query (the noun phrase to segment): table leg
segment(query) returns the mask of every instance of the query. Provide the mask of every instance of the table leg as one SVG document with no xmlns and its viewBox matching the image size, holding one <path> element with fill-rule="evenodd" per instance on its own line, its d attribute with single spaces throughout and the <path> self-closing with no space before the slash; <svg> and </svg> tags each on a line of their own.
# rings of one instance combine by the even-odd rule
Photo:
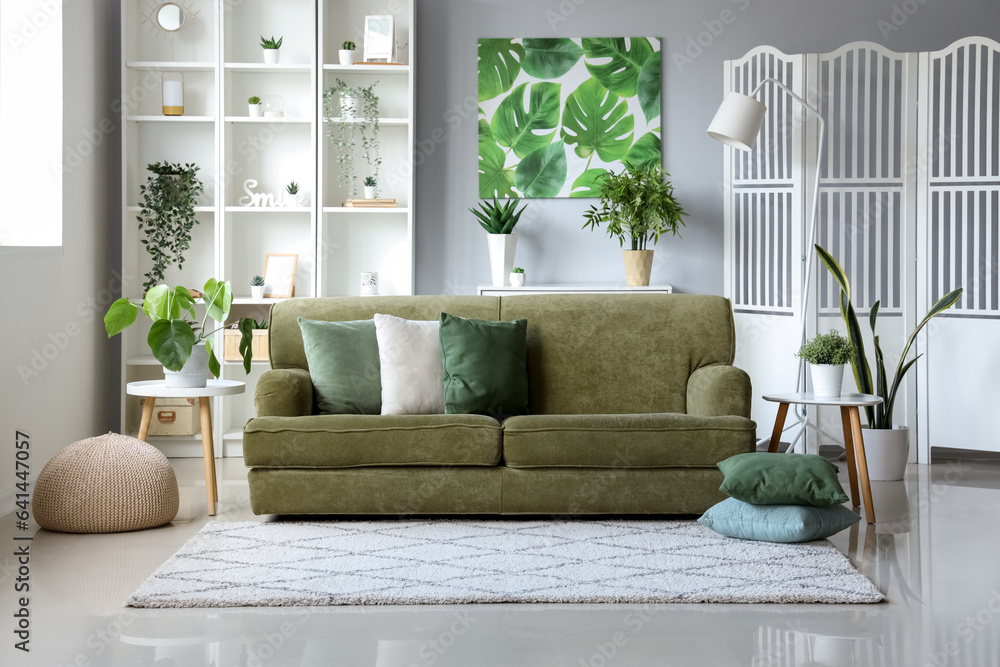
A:
<svg viewBox="0 0 1000 667">
<path fill-rule="evenodd" d="M 155 401 L 155 397 L 144 397 L 141 420 L 139 430 L 138 439 L 144 441 L 144 442 L 148 440 L 148 434 L 154 409 Z"/>
<path fill-rule="evenodd" d="M 858 407 L 849 408 L 853 435 L 853 439 L 859 479 L 864 500 L 864 506 L 867 522 L 871 524 L 876 522 L 866 458 L 861 427 L 860 412 Z"/>
<path fill-rule="evenodd" d="M 208 510 L 209 516 L 214 516 L 216 512 L 216 505 L 218 498 L 217 492 L 214 447 L 212 434 L 211 401 L 210 397 L 200 397 L 200 411 L 206 486 Z"/>
<path fill-rule="evenodd" d="M 859 494 L 855 453 L 852 431 L 851 408 L 845 406 L 841 406 L 841 415 L 850 487 L 852 506 L 856 508 L 860 506 Z"/>
<path fill-rule="evenodd" d="M 786 418 L 789 404 L 783 402 L 779 404 L 775 422 L 768 448 L 768 452 L 773 453 L 777 452 L 778 446 Z"/>
</svg>

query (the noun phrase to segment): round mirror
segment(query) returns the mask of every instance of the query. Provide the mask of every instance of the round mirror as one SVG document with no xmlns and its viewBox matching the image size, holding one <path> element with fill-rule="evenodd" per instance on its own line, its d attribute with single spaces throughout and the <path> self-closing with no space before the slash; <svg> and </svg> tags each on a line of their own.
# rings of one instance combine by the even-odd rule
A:
<svg viewBox="0 0 1000 667">
<path fill-rule="evenodd" d="M 157 7 L 154 14 L 158 27 L 167 32 L 174 32 L 179 30 L 184 24 L 186 18 L 184 10 L 179 4 L 172 3 L 165 3 Z"/>
</svg>

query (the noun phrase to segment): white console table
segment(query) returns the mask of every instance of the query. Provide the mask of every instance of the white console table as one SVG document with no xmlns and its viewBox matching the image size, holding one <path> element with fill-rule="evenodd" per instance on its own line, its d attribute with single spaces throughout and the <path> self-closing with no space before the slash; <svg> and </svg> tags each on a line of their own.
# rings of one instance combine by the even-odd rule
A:
<svg viewBox="0 0 1000 667">
<path fill-rule="evenodd" d="M 673 287 L 668 285 L 633 286 L 609 284 L 570 284 L 546 283 L 544 284 L 529 284 L 519 287 L 507 285 L 502 287 L 497 287 L 490 285 L 479 285 L 476 292 L 480 295 L 497 296 L 505 296 L 527 294 L 552 294 L 585 293 L 610 294 L 619 293 L 623 294 L 632 293 L 673 293 Z"/>
</svg>

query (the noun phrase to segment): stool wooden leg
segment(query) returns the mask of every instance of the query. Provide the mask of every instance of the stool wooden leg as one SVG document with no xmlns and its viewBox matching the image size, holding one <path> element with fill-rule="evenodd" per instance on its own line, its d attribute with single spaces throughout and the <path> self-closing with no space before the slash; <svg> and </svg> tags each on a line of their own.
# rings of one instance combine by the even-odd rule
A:
<svg viewBox="0 0 1000 667">
<path fill-rule="evenodd" d="M 212 432 L 211 407 L 211 399 L 207 397 L 200 397 L 200 411 L 206 486 L 208 514 L 213 517 L 216 513 L 217 492 L 214 447 Z"/>
<path fill-rule="evenodd" d="M 854 442 L 853 441 L 852 431 L 851 408 L 845 406 L 841 406 L 841 415 L 850 487 L 852 506 L 859 507 L 860 505 Z"/>
<path fill-rule="evenodd" d="M 851 407 L 850 413 L 856 459 L 859 479 L 864 500 L 864 506 L 867 522 L 871 524 L 876 522 L 866 458 L 861 427 L 859 407 Z"/>
<path fill-rule="evenodd" d="M 148 441 L 148 434 L 154 409 L 155 401 L 155 397 L 144 397 L 141 420 L 138 435 L 138 439 L 144 441 Z"/>
<path fill-rule="evenodd" d="M 787 414 L 789 404 L 783 402 L 779 404 L 777 414 L 768 448 L 768 452 L 773 453 L 777 452 L 778 446 Z"/>
</svg>

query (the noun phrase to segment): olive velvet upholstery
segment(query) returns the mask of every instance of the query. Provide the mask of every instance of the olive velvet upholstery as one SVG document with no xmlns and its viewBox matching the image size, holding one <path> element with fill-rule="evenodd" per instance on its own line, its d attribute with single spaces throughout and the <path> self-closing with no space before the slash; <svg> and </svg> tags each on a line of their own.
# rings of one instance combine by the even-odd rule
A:
<svg viewBox="0 0 1000 667">
<path fill-rule="evenodd" d="M 731 456 L 754 451 L 755 425 L 750 419 L 751 389 L 748 374 L 733 366 L 735 335 L 730 301 L 716 296 L 647 294 L 472 296 L 338 297 L 284 301 L 271 307 L 270 369 L 257 382 L 254 417 L 244 426 L 244 459 L 249 471 L 251 506 L 256 514 L 432 515 L 489 514 L 699 514 L 726 497 L 719 489 L 723 476 L 715 464 Z M 530 414 L 510 417 L 502 423 L 484 415 L 319 415 L 297 318 L 328 321 L 366 320 L 378 313 L 419 320 L 437 320 L 442 312 L 461 317 L 495 321 L 527 320 L 527 355 Z"/>
</svg>

